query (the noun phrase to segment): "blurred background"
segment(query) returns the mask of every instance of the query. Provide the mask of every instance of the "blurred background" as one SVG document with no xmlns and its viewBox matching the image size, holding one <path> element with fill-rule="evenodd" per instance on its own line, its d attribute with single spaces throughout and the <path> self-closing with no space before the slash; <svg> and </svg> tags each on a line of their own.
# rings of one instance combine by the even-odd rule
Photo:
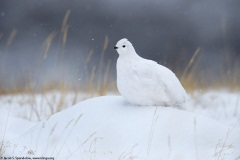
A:
<svg viewBox="0 0 240 160">
<path fill-rule="evenodd" d="M 15 152 L 17 145 L 10 140 L 15 137 L 24 137 L 22 133 L 26 133 L 27 129 L 42 122 L 48 124 L 50 116 L 84 100 L 103 95 L 119 95 L 116 85 L 116 62 L 119 54 L 113 48 L 120 39 L 126 38 L 133 44 L 136 51 L 141 57 L 153 60 L 171 69 L 177 76 L 188 93 L 189 97 L 183 109 L 194 114 L 194 133 L 193 137 L 198 142 L 200 134 L 195 134 L 199 127 L 198 114 L 214 119 L 225 125 L 230 129 L 228 133 L 221 133 L 225 140 L 219 142 L 213 150 L 214 158 L 232 154 L 235 149 L 233 145 L 225 143 L 234 129 L 240 126 L 240 0 L 0 0 L 0 158 L 7 151 Z M 90 159 L 99 155 L 96 150 L 99 138 L 94 136 L 95 132 L 85 141 L 93 141 L 93 155 L 83 154 L 83 157 Z M 75 130 L 75 124 L 70 121 L 64 129 L 71 129 L 60 136 L 70 133 Z M 55 137 L 55 127 L 61 125 L 63 121 L 56 122 L 49 135 Z M 60 147 L 59 153 L 63 147 L 58 145 L 65 145 L 66 140 L 64 135 L 65 142 L 63 144 L 54 140 L 54 150 Z M 151 127 L 149 140 L 154 132 L 155 120 Z M 168 139 L 169 147 L 172 139 L 169 135 Z M 89 107 L 102 107 L 97 104 Z M 151 118 L 156 120 L 155 112 Z M 38 148 L 28 151 L 34 153 Z M 79 149 L 68 152 L 73 154 Z M 223 132 L 213 127 L 218 133 Z M 196 157 L 201 153 L 196 151 Z M 23 153 L 26 148 L 22 148 Z M 126 157 L 120 156 L 119 159 Z"/>
<path fill-rule="evenodd" d="M 102 95 L 109 91 L 116 91 L 116 61 L 119 55 L 113 48 L 117 41 L 122 38 L 126 38 L 132 42 L 138 54 L 145 58 L 154 60 L 161 64 L 166 66 L 174 72 L 188 91 L 199 89 L 214 89 L 223 88 L 239 90 L 240 78 L 240 0 L 203 0 L 199 1 L 185 0 L 123 0 L 119 1 L 109 0 L 21 0 L 1 0 L 0 5 L 0 94 L 31 91 L 38 92 L 54 90 L 61 88 L 72 90 L 79 90 L 89 92 L 96 92 Z"/>
</svg>

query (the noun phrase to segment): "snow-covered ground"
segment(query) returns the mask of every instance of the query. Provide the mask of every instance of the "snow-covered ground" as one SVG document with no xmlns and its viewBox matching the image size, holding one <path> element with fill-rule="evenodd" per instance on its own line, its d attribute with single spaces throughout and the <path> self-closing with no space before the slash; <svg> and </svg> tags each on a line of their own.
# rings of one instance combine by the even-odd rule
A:
<svg viewBox="0 0 240 160">
<path fill-rule="evenodd" d="M 202 94 L 195 92 L 190 97 L 184 111 L 169 107 L 168 108 L 151 106 L 147 107 L 133 106 L 129 104 L 120 96 L 108 96 L 90 99 L 88 94 L 66 93 L 62 94 L 55 92 L 45 94 L 29 95 L 0 96 L 0 144 L 1 150 L 0 155 L 7 157 L 18 156 L 42 156 L 55 157 L 55 159 L 81 159 L 85 160 L 94 159 L 98 160 L 117 159 L 174 159 L 178 160 L 183 159 L 211 159 L 218 160 L 223 159 L 232 160 L 240 158 L 240 94 L 223 91 L 210 91 Z"/>
</svg>

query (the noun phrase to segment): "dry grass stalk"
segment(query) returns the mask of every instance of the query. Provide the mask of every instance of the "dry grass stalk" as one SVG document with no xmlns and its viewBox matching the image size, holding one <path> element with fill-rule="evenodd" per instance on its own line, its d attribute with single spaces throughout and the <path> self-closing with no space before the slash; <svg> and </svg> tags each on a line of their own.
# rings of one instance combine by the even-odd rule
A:
<svg viewBox="0 0 240 160">
<path fill-rule="evenodd" d="M 91 59 L 93 54 L 93 51 L 92 48 L 88 54 L 87 58 L 86 58 L 85 63 L 86 69 Z"/>
<path fill-rule="evenodd" d="M 147 151 L 147 155 L 149 156 L 152 144 L 153 137 L 154 133 L 155 126 L 159 115 L 157 115 L 158 109 L 158 108 L 157 106 L 154 112 L 152 122 L 150 131 L 149 136 L 148 144 Z"/>
<path fill-rule="evenodd" d="M 93 86 L 94 78 L 95 80 L 95 75 L 96 65 L 94 65 L 92 69 L 91 76 L 91 77 L 88 84 L 88 92 L 89 90 L 91 94 L 92 93 L 93 95 L 93 91 L 95 91 Z"/>
<path fill-rule="evenodd" d="M 65 28 L 64 32 L 63 33 L 63 37 L 62 42 L 65 47 L 67 39 L 68 31 L 69 25 L 68 27 L 68 24 Z"/>
<path fill-rule="evenodd" d="M 65 45 L 67 40 L 68 30 L 69 27 L 67 23 L 70 15 L 71 14 L 71 10 L 67 10 L 67 11 L 64 17 L 61 28 L 62 39 L 62 43 L 64 47 Z"/>
<path fill-rule="evenodd" d="M 198 48 L 193 55 L 190 60 L 188 64 L 184 70 L 182 75 L 181 77 L 181 81 L 183 85 L 186 90 L 191 91 L 195 90 L 195 89 L 201 85 L 199 83 L 201 79 L 199 76 L 196 71 L 199 68 L 197 68 L 201 58 L 200 55 L 198 57 L 198 59 L 196 59 L 200 51 L 200 48 Z"/>
<path fill-rule="evenodd" d="M 12 43 L 17 34 L 17 30 L 15 27 L 10 34 L 7 40 L 7 46 L 10 46 Z"/>
<path fill-rule="evenodd" d="M 198 54 L 201 48 L 199 47 L 195 52 L 191 58 L 188 64 L 184 70 L 182 75 L 182 79 L 186 76 L 186 72 L 187 73 L 194 62 L 196 57 Z"/>
<path fill-rule="evenodd" d="M 106 52 L 106 50 L 109 44 L 109 39 L 107 35 L 106 34 L 104 41 L 103 49 L 102 50 L 102 54 Z"/>
<path fill-rule="evenodd" d="M 54 39 L 57 34 L 54 30 L 53 32 L 49 34 L 47 38 L 45 40 L 43 44 L 44 50 L 44 59 L 46 59 L 48 54 L 49 49 Z"/>
<path fill-rule="evenodd" d="M 220 140 L 223 142 L 221 142 L 216 146 L 215 151 L 215 155 L 214 153 L 215 160 L 218 160 L 223 159 L 225 153 L 224 152 L 228 150 L 230 150 L 235 147 L 230 144 L 231 145 L 227 145 L 227 143 L 229 136 L 234 128 L 234 127 L 228 130 L 224 139 L 225 140 Z"/>
<path fill-rule="evenodd" d="M 93 54 L 93 50 L 91 49 L 89 52 L 87 57 L 85 61 L 84 67 L 87 79 L 89 76 L 89 71 L 88 66 Z"/>
<path fill-rule="evenodd" d="M 79 120 L 80 120 L 83 115 L 84 114 L 80 114 L 75 121 L 75 122 L 72 126 L 72 127 L 68 133 L 64 141 L 57 154 L 57 159 L 60 154 L 63 148 L 66 144 L 67 141 L 71 134 L 73 130 L 77 124 Z M 74 119 L 73 119 L 69 122 L 71 123 Z M 67 125 L 66 127 L 68 127 Z"/>
</svg>

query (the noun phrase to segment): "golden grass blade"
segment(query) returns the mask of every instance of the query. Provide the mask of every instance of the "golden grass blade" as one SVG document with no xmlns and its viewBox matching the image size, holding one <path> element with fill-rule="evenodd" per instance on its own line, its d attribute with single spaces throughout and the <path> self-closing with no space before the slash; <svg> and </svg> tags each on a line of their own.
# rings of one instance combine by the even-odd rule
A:
<svg viewBox="0 0 240 160">
<path fill-rule="evenodd" d="M 54 30 L 51 34 L 50 32 L 50 34 L 45 40 L 43 44 L 44 52 L 44 59 L 46 59 L 48 54 L 49 49 L 53 41 L 53 40 L 57 34 Z"/>
<path fill-rule="evenodd" d="M 109 39 L 107 35 L 106 34 L 104 41 L 103 49 L 102 50 L 102 54 L 104 54 L 105 53 L 107 48 L 109 44 Z"/>
<path fill-rule="evenodd" d="M 69 26 L 67 24 L 66 27 L 63 33 L 63 37 L 62 42 L 65 47 L 67 39 L 68 31 Z"/>
<path fill-rule="evenodd" d="M 7 46 L 11 45 L 13 41 L 17 34 L 17 30 L 15 27 L 10 34 L 7 40 Z"/>
<path fill-rule="evenodd" d="M 95 80 L 95 75 L 96 65 L 94 65 L 92 69 L 90 81 L 89 79 L 88 90 L 88 92 L 89 90 L 91 94 L 92 93 L 94 88 L 96 87 L 93 86 L 94 78 Z"/>
<path fill-rule="evenodd" d="M 188 64 L 184 70 L 182 75 L 182 79 L 185 77 L 187 72 L 192 65 L 195 60 L 195 59 L 199 52 L 201 48 L 200 47 L 198 48 L 197 49 L 191 58 Z"/>
<path fill-rule="evenodd" d="M 67 39 L 68 31 L 69 27 L 67 23 L 70 15 L 71 14 L 71 10 L 67 10 L 67 11 L 64 17 L 61 28 L 62 40 L 62 44 L 65 46 Z"/>
<path fill-rule="evenodd" d="M 67 22 L 71 12 L 71 10 L 67 10 L 66 14 L 65 15 L 62 23 L 61 32 L 64 32 L 65 28 L 67 24 Z"/>
<path fill-rule="evenodd" d="M 91 49 L 89 52 L 87 57 L 85 61 L 85 69 L 89 68 L 88 67 L 88 65 L 91 59 L 93 54 L 93 50 Z"/>
</svg>

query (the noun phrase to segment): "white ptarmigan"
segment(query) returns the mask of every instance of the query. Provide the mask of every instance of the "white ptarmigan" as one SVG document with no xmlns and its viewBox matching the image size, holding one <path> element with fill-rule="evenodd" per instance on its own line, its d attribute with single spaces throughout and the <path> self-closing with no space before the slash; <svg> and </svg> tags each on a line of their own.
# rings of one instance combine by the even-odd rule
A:
<svg viewBox="0 0 240 160">
<path fill-rule="evenodd" d="M 119 55 L 117 62 L 117 86 L 120 93 L 125 99 L 131 103 L 136 105 L 147 106 L 180 106 L 186 101 L 187 95 L 185 90 L 182 86 L 178 79 L 172 71 L 154 61 L 145 59 L 139 56 L 136 52 L 132 44 L 125 38 L 119 40 L 114 48 L 116 49 Z"/>
</svg>

